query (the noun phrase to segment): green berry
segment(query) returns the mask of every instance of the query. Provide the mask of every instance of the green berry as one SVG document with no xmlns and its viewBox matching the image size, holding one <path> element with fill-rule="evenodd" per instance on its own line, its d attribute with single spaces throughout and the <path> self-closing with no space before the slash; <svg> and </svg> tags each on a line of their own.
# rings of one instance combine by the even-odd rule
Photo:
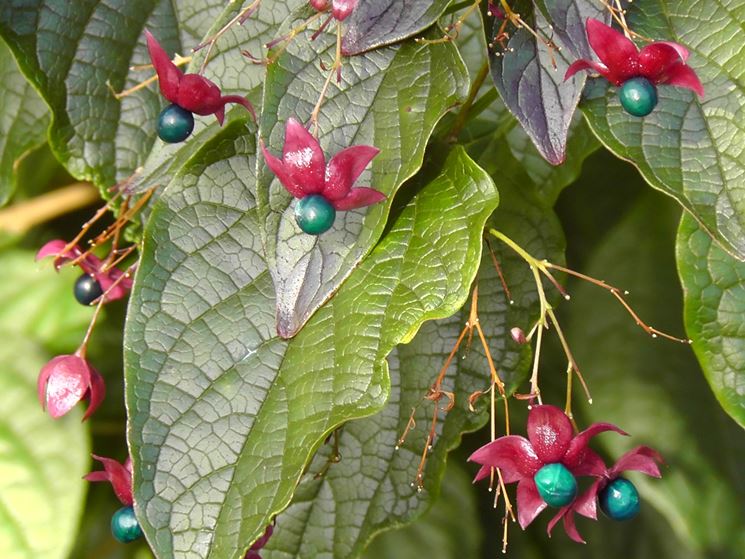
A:
<svg viewBox="0 0 745 559">
<path fill-rule="evenodd" d="M 602 510 L 609 518 L 620 521 L 631 519 L 639 512 L 640 504 L 639 495 L 633 483 L 624 478 L 616 478 L 609 483 L 601 492 L 599 496 L 599 503 Z"/>
<path fill-rule="evenodd" d="M 333 224 L 336 216 L 336 210 L 326 198 L 317 194 L 306 196 L 298 201 L 295 208 L 295 218 L 301 230 L 310 235 L 319 235 L 329 230 Z"/>
<path fill-rule="evenodd" d="M 534 476 L 534 480 L 541 498 L 550 506 L 555 507 L 562 507 L 571 503 L 577 495 L 577 483 L 575 478 L 571 472 L 563 465 L 559 463 L 553 463 L 543 466 Z"/>
<path fill-rule="evenodd" d="M 81 304 L 87 306 L 91 304 L 103 294 L 102 288 L 99 282 L 94 278 L 87 274 L 82 274 L 76 281 L 74 285 L 74 295 L 76 300 Z"/>
<path fill-rule="evenodd" d="M 178 143 L 183 141 L 192 133 L 194 126 L 194 119 L 192 113 L 174 104 L 166 107 L 160 114 L 158 120 L 158 134 L 161 139 L 168 143 Z"/>
<path fill-rule="evenodd" d="M 658 99 L 655 85 L 647 79 L 642 77 L 636 77 L 628 80 L 622 84 L 618 91 L 620 101 L 625 111 L 634 116 L 643 117 L 651 113 L 657 104 Z"/>
<path fill-rule="evenodd" d="M 112 517 L 111 524 L 111 530 L 115 539 L 122 543 L 129 543 L 134 541 L 143 535 L 142 530 L 136 517 L 132 506 L 128 506 L 117 510 Z"/>
</svg>

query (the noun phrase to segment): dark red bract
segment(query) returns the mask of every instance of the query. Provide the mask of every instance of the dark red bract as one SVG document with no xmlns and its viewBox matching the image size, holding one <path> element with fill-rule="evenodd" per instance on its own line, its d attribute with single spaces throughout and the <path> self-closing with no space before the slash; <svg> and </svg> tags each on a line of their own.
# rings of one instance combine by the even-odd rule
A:
<svg viewBox="0 0 745 559">
<path fill-rule="evenodd" d="M 608 423 L 595 423 L 574 437 L 571 421 L 559 408 L 549 405 L 537 405 L 530 410 L 527 428 L 528 438 L 513 435 L 503 436 L 477 450 L 468 459 L 483 465 L 474 482 L 489 476 L 492 468 L 500 468 L 505 483 L 518 482 L 517 497 L 518 521 L 524 530 L 547 505 L 538 492 L 534 476 L 544 465 L 561 462 L 574 476 L 602 476 L 606 468 L 600 457 L 588 447 L 589 439 L 602 432 L 611 431 L 626 435 L 620 428 Z"/>
<path fill-rule="evenodd" d="M 77 261 L 76 265 L 80 267 L 83 271 L 93 277 L 100 285 L 104 293 L 104 304 L 125 297 L 132 288 L 132 278 L 124 277 L 125 273 L 115 267 L 110 267 L 103 261 L 91 253 L 87 253 L 81 258 L 84 253 L 78 245 L 69 246 L 64 240 L 57 239 L 48 242 L 39 250 L 36 256 L 37 261 L 53 255 L 55 268 L 58 269 L 67 262 Z"/>
<path fill-rule="evenodd" d="M 259 539 L 254 542 L 246 554 L 244 559 L 261 559 L 259 552 L 268 542 L 272 535 L 274 530 L 274 523 L 268 525 L 263 535 Z"/>
<path fill-rule="evenodd" d="M 87 398 L 89 402 L 83 420 L 87 419 L 99 406 L 105 397 L 105 386 L 103 378 L 84 358 L 77 354 L 57 356 L 51 360 L 42 368 L 37 381 L 38 396 L 43 408 L 55 419 L 63 416 L 81 401 Z"/>
<path fill-rule="evenodd" d="M 226 103 L 238 103 L 245 107 L 256 120 L 254 108 L 248 100 L 243 97 L 236 95 L 222 96 L 220 89 L 217 85 L 208 79 L 198 74 L 190 73 L 185 74 L 173 63 L 168 55 L 149 31 L 145 30 L 146 39 L 151 60 L 158 76 L 161 93 L 169 101 L 192 113 L 204 116 L 214 114 L 221 125 L 224 120 Z"/>
<path fill-rule="evenodd" d="M 664 84 L 687 88 L 703 97 L 704 89 L 695 71 L 686 64 L 689 54 L 686 48 L 676 43 L 662 41 L 650 43 L 639 50 L 633 42 L 623 34 L 595 19 L 589 18 L 586 23 L 588 41 L 601 62 L 581 59 L 571 64 L 565 75 L 565 80 L 582 70 L 593 70 L 618 87 L 631 78 L 644 77 L 654 84 Z"/>
<path fill-rule="evenodd" d="M 113 459 L 94 455 L 92 457 L 102 463 L 104 467 L 104 471 L 95 471 L 86 475 L 84 479 L 90 482 L 110 482 L 115 493 L 120 502 L 127 507 L 133 505 L 132 476 L 132 469 L 131 460 L 128 456 L 124 463 L 120 463 Z"/>
<path fill-rule="evenodd" d="M 309 195 L 318 194 L 327 199 L 335 209 L 344 211 L 366 206 L 382 201 L 387 197 L 383 193 L 368 187 L 353 187 L 354 183 L 373 158 L 380 152 L 373 146 L 361 145 L 351 146 L 340 151 L 326 163 L 325 156 L 318 140 L 296 119 L 290 118 L 286 123 L 283 155 L 281 159 L 274 156 L 269 152 L 262 142 L 261 147 L 268 166 L 292 196 L 302 198 Z"/>
</svg>

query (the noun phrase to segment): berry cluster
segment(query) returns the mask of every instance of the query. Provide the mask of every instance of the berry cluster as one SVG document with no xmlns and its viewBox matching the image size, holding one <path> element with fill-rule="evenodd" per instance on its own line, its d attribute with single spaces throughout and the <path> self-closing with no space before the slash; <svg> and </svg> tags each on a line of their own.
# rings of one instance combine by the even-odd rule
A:
<svg viewBox="0 0 745 559">
<path fill-rule="evenodd" d="M 501 437 L 485 445 L 472 454 L 469 459 L 482 465 L 475 479 L 477 481 L 490 476 L 498 469 L 505 484 L 518 482 L 517 497 L 518 521 L 523 530 L 547 507 L 560 509 L 548 525 L 549 534 L 560 519 L 569 537 L 578 542 L 585 543 L 575 526 L 574 512 L 597 520 L 597 503 L 608 517 L 615 520 L 628 520 L 639 512 L 639 496 L 634 484 L 620 475 L 625 471 L 638 471 L 654 477 L 661 477 L 658 465 L 663 459 L 649 447 L 640 446 L 623 455 L 613 467 L 607 468 L 600 456 L 587 445 L 593 437 L 605 431 L 612 431 L 624 435 L 628 434 L 610 423 L 595 423 L 575 436 L 570 418 L 556 406 L 538 405 L 531 408 L 528 418 L 527 438 L 511 435 Z M 579 498 L 577 478 L 582 476 L 593 477 L 594 481 Z"/>
</svg>

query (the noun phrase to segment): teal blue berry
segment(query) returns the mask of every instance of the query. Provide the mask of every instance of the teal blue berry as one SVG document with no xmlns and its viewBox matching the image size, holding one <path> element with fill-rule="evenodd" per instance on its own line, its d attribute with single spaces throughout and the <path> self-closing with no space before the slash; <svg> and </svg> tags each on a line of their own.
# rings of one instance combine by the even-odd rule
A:
<svg viewBox="0 0 745 559">
<path fill-rule="evenodd" d="M 111 524 L 111 530 L 115 539 L 122 543 L 129 543 L 141 537 L 143 534 L 134 512 L 133 507 L 129 506 L 117 510 L 112 517 Z"/>
<path fill-rule="evenodd" d="M 627 520 L 633 518 L 639 512 L 640 504 L 639 495 L 635 487 L 631 482 L 624 478 L 616 478 L 609 483 L 601 492 L 599 496 L 599 503 L 602 510 L 609 518 L 616 520 Z"/>
<path fill-rule="evenodd" d="M 194 126 L 194 118 L 192 113 L 174 104 L 165 108 L 160 114 L 158 120 L 158 134 L 161 139 L 168 143 L 178 143 L 183 141 L 192 133 Z"/>
<path fill-rule="evenodd" d="M 562 507 L 571 503 L 577 495 L 577 483 L 575 478 L 571 472 L 563 465 L 559 463 L 553 463 L 543 466 L 534 476 L 534 480 L 541 498 L 550 506 L 555 507 Z"/>
<path fill-rule="evenodd" d="M 298 201 L 295 207 L 295 218 L 301 230 L 310 235 L 319 235 L 330 229 L 334 222 L 336 215 L 336 210 L 326 198 L 317 194 L 306 196 Z"/>
<path fill-rule="evenodd" d="M 636 77 L 628 80 L 622 84 L 618 91 L 620 101 L 625 111 L 634 116 L 643 117 L 651 113 L 657 104 L 658 99 L 655 85 L 647 79 L 642 77 Z"/>
</svg>

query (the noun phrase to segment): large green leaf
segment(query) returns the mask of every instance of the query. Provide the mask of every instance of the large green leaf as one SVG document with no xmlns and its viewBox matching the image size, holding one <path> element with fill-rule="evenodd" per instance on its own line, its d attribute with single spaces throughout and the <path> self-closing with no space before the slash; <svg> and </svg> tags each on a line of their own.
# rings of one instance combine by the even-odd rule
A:
<svg viewBox="0 0 745 559">
<path fill-rule="evenodd" d="M 588 122 L 599 139 L 615 154 L 634 163 L 650 185 L 677 199 L 726 250 L 741 259 L 745 259 L 745 174 L 745 132 L 742 124 L 745 120 L 745 52 L 736 39 L 742 32 L 745 4 L 739 1 L 697 0 L 686 2 L 669 2 L 661 0 L 638 0 L 629 7 L 629 23 L 638 32 L 657 39 L 678 41 L 691 50 L 689 65 L 696 70 L 705 87 L 706 97 L 702 102 L 690 91 L 664 86 L 659 87 L 659 103 L 654 112 L 643 119 L 632 117 L 623 111 L 613 89 L 602 79 L 589 83 L 582 106 Z"/>
<path fill-rule="evenodd" d="M 476 559 L 479 555 L 479 550 L 483 536 L 480 527 L 473 486 L 463 468 L 451 463 L 448 467 L 442 486 L 442 492 L 434 505 L 423 518 L 407 528 L 385 533 L 377 537 L 364 555 L 364 559 L 390 559 L 424 557 L 431 559 Z"/>
<path fill-rule="evenodd" d="M 3 86 L 0 90 L 0 150 L 0 205 L 4 204 L 13 193 L 16 185 L 15 168 L 16 162 L 27 152 L 44 143 L 49 122 L 48 111 L 43 101 L 21 73 L 8 47 L 0 39 L 0 82 Z"/>
<path fill-rule="evenodd" d="M 55 421 L 41 411 L 36 394 L 36 376 L 48 357 L 38 346 L 11 330 L 3 330 L 3 343 L 0 347 L 0 556 L 7 559 L 34 559 L 41 557 L 52 559 L 64 559 L 74 540 L 85 492 L 85 485 L 82 479 L 89 465 L 87 431 L 81 421 L 81 410 L 75 410 L 62 419 Z"/>
<path fill-rule="evenodd" d="M 340 214 L 333 229 L 320 236 L 302 235 L 294 218 L 293 199 L 265 165 L 259 171 L 258 203 L 264 229 L 264 242 L 269 268 L 277 291 L 277 329 L 282 337 L 291 337 L 302 327 L 315 310 L 329 298 L 379 238 L 394 194 L 400 185 L 420 168 L 428 139 L 437 121 L 464 94 L 467 87 L 466 72 L 455 48 L 450 44 L 408 44 L 380 49 L 345 61 L 340 88 L 332 87 L 326 98 L 319 121 L 319 140 L 326 153 L 332 154 L 352 144 L 374 145 L 382 151 L 357 183 L 371 185 L 388 196 L 388 201 L 373 206 Z M 264 96 L 260 136 L 275 153 L 281 153 L 285 122 L 291 115 L 305 122 L 309 117 L 329 71 L 319 69 L 317 49 L 323 59 L 333 56 L 334 38 L 324 36 L 325 46 L 315 45 L 306 38 L 298 38 L 277 64 L 269 69 Z"/>
<path fill-rule="evenodd" d="M 332 452 L 332 440 L 322 447 L 300 484 L 292 504 L 277 520 L 277 530 L 269 545 L 269 557 L 310 557 L 320 554 L 331 557 L 356 557 L 376 532 L 409 523 L 420 516 L 436 497 L 448 452 L 459 443 L 462 433 L 482 427 L 487 421 L 485 396 L 479 404 L 479 413 L 469 412 L 467 399 L 470 394 L 489 387 L 489 371 L 484 352 L 475 333 L 470 348 L 465 341 L 447 373 L 442 389 L 456 394 L 455 408 L 438 416 L 437 437 L 429 455 L 424 477 L 424 490 L 418 493 L 413 485 L 432 419 L 433 403 L 423 399 L 455 344 L 469 316 L 470 308 L 468 304 L 452 317 L 424 324 L 411 342 L 400 346 L 389 358 L 391 378 L 391 396 L 385 410 L 371 417 L 350 422 L 341 429 L 339 438 L 341 462 L 334 464 L 322 479 L 314 476 L 325 467 Z M 538 303 L 532 276 L 520 257 L 494 244 L 515 303 L 509 303 L 490 256 L 483 254 L 478 276 L 480 323 L 488 340 L 490 353 L 511 393 L 526 376 L 531 362 L 530 347 L 517 345 L 510 337 L 509 329 L 517 324 L 526 328 L 537 311 Z M 491 218 L 502 230 L 537 253 L 561 262 L 563 248 L 561 230 L 552 211 L 535 198 L 532 185 L 499 176 L 500 206 Z M 395 448 L 415 406 L 416 428 L 410 432 L 400 450 Z M 435 161 L 441 155 L 433 149 L 427 157 Z"/>
<path fill-rule="evenodd" d="M 745 301 L 745 265 L 721 249 L 697 224 L 693 218 L 685 215 L 681 222 L 677 243 L 677 258 L 679 270 L 685 293 L 685 319 L 687 331 L 693 342 L 693 347 L 710 385 L 721 405 L 741 426 L 745 427 L 745 343 L 744 321 Z"/>
<path fill-rule="evenodd" d="M 659 450 L 668 464 L 660 481 L 642 475 L 633 478 L 643 497 L 664 516 L 679 539 L 694 552 L 721 557 L 740 557 L 745 544 L 743 499 L 745 492 L 741 471 L 745 453 L 745 439 L 736 424 L 722 412 L 705 383 L 688 345 L 647 337 L 608 293 L 592 285 L 583 283 L 571 285 L 572 301 L 567 307 L 569 318 L 568 339 L 589 383 L 593 398 L 592 406 L 584 406 L 584 412 L 593 421 L 611 421 L 631 433 L 631 439 L 607 434 L 597 439 L 616 458 L 636 444 L 647 444 Z M 630 290 L 630 302 L 647 322 L 665 331 L 680 334 L 682 303 L 673 260 L 673 247 L 679 212 L 660 196 L 649 194 L 602 240 L 584 272 Z M 634 522 L 626 530 L 629 538 L 634 537 Z"/>
<path fill-rule="evenodd" d="M 117 101 L 109 87 L 118 90 L 130 88 L 152 75 L 152 71 L 131 67 L 150 63 L 142 30 L 148 27 L 168 51 L 186 55 L 211 31 L 220 27 L 248 2 L 202 1 L 135 0 L 114 5 L 105 0 L 83 0 L 70 3 L 58 0 L 13 0 L 0 7 L 0 33 L 16 54 L 22 70 L 31 80 L 51 109 L 53 117 L 49 140 L 55 153 L 73 175 L 105 187 L 130 175 L 143 164 L 154 146 L 155 152 L 145 168 L 139 189 L 164 184 L 171 166 L 179 167 L 207 139 L 219 129 L 213 117 L 199 117 L 194 137 L 183 145 L 166 147 L 154 137 L 157 116 L 164 103 L 155 84 Z M 262 44 L 275 36 L 277 29 L 292 7 L 300 4 L 300 0 L 292 2 L 263 2 L 259 11 L 242 26 L 236 26 L 220 38 L 204 75 L 219 83 L 225 93 L 258 96 L 265 72 L 263 66 L 250 63 L 239 52 L 247 49 L 257 56 L 262 56 Z M 196 55 L 192 68 L 200 65 L 206 49 Z M 237 108 L 232 111 L 239 115 L 244 109 Z"/>
<path fill-rule="evenodd" d="M 405 207 L 386 236 L 333 297 L 292 341 L 275 336 L 275 292 L 260 249 L 259 219 L 252 191 L 254 147 L 236 126 L 236 138 L 226 138 L 204 152 L 203 161 L 190 167 L 170 185 L 154 208 L 145 239 L 143 255 L 131 301 L 125 343 L 128 406 L 130 413 L 129 439 L 133 455 L 138 516 L 158 557 L 238 558 L 277 512 L 286 507 L 307 461 L 325 435 L 343 422 L 381 409 L 391 386 L 383 359 L 397 343 L 411 339 L 423 320 L 447 316 L 463 304 L 478 264 L 483 223 L 497 202 L 491 181 L 458 149 L 450 155 L 439 177 L 426 185 Z"/>
</svg>

